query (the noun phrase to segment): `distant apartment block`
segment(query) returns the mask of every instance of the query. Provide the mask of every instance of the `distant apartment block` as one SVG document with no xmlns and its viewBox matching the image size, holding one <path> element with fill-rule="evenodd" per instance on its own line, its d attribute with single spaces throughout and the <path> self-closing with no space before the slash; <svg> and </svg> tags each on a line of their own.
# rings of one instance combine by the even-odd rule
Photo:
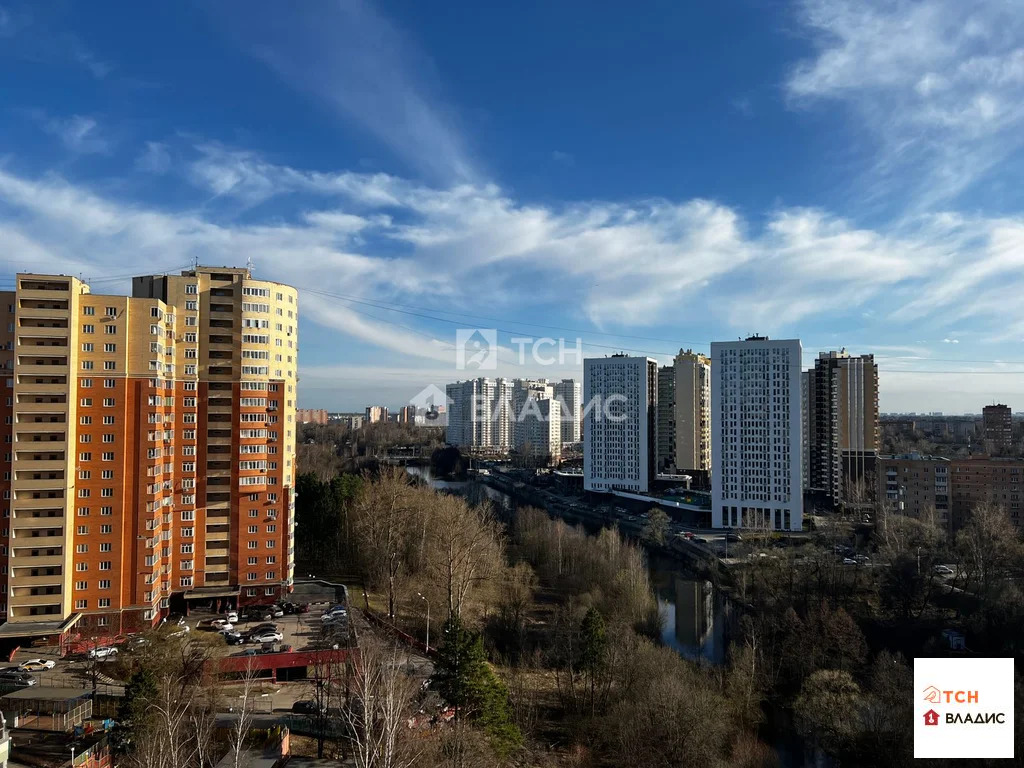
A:
<svg viewBox="0 0 1024 768">
<path fill-rule="evenodd" d="M 329 419 L 328 412 L 323 409 L 297 409 L 296 414 L 296 423 L 309 423 L 322 425 L 327 424 Z"/>
<path fill-rule="evenodd" d="M 446 385 L 446 393 L 449 406 L 446 439 L 449 444 L 464 448 L 507 454 L 511 445 L 511 406 L 512 382 L 506 379 L 479 378 Z"/>
<path fill-rule="evenodd" d="M 373 406 L 367 406 L 365 410 L 364 423 L 368 424 L 372 424 L 380 422 L 387 422 L 389 419 L 389 409 L 385 406 L 375 405 Z"/>
<path fill-rule="evenodd" d="M 559 401 L 559 407 L 561 422 L 561 433 L 560 437 L 562 445 L 575 443 L 579 443 L 581 439 L 582 391 L 580 382 L 573 379 L 565 379 L 553 384 L 554 398 Z"/>
<path fill-rule="evenodd" d="M 868 504 L 870 496 L 866 484 L 873 481 L 869 477 L 873 471 L 879 446 L 878 370 L 872 355 L 852 356 L 843 350 L 820 353 L 814 367 L 805 373 L 803 383 L 806 395 L 803 400 L 805 429 L 802 463 L 809 475 L 804 479 L 806 487 L 823 495 L 835 509 L 845 503 Z"/>
<path fill-rule="evenodd" d="M 7 450 L 2 484 L 4 517 L 0 586 L 7 623 L 0 628 L 3 638 L 53 636 L 74 629 L 114 634 L 150 626 L 171 607 L 214 600 L 230 603 L 273 602 L 288 591 L 293 576 L 295 416 L 298 304 L 295 288 L 253 278 L 247 269 L 201 267 L 178 274 L 135 277 L 131 296 L 93 294 L 87 284 L 68 276 L 20 274 L 0 301 L 0 311 L 6 310 L 0 357 L 8 376 L 5 412 Z"/>
<path fill-rule="evenodd" d="M 654 358 L 614 355 L 610 357 L 584 360 L 583 394 L 587 405 L 583 423 L 584 461 L 584 489 L 591 491 L 622 490 L 648 492 L 655 476 L 657 452 L 656 433 L 658 366 Z"/>
<path fill-rule="evenodd" d="M 951 525 L 951 465 L 949 459 L 915 453 L 895 455 L 883 455 L 878 457 L 876 471 L 878 486 L 877 497 L 880 504 L 889 512 L 923 520 L 933 519 L 939 525 L 945 528 Z"/>
<path fill-rule="evenodd" d="M 712 460 L 711 437 L 711 362 L 706 356 L 682 349 L 674 360 L 674 411 L 673 420 L 675 432 L 674 445 L 674 464 L 677 471 L 705 473 L 710 470 Z"/>
<path fill-rule="evenodd" d="M 397 421 L 400 423 L 412 424 L 416 423 L 417 409 L 416 405 L 405 405 L 399 411 Z"/>
<path fill-rule="evenodd" d="M 995 404 L 984 406 L 982 415 L 984 439 L 988 450 L 1001 451 L 1008 449 L 1013 443 L 1013 433 L 1012 412 L 1010 407 L 1004 404 Z"/>
<path fill-rule="evenodd" d="M 656 469 L 657 473 L 675 473 L 676 446 L 675 421 L 675 372 L 673 366 L 661 366 L 658 372 L 658 383 L 656 429 L 656 440 L 657 450 Z"/>
<path fill-rule="evenodd" d="M 558 462 L 561 454 L 561 444 L 562 424 L 560 416 L 560 402 L 554 398 L 553 387 L 545 381 L 515 380 L 512 387 L 511 417 L 512 447 L 516 454 L 529 462 L 544 465 Z"/>
<path fill-rule="evenodd" d="M 754 335 L 744 341 L 711 343 L 712 371 L 712 523 L 714 527 L 763 527 L 775 530 L 801 530 L 803 509 L 801 406 L 801 345 L 799 340 L 772 340 Z"/>
<path fill-rule="evenodd" d="M 981 456 L 973 456 L 966 458 L 955 458 L 950 463 L 952 496 L 950 526 L 956 531 L 965 524 L 976 506 L 986 503 L 1000 507 L 1019 530 L 1022 526 L 1021 509 L 1021 498 L 1024 486 L 1024 459 Z"/>
</svg>

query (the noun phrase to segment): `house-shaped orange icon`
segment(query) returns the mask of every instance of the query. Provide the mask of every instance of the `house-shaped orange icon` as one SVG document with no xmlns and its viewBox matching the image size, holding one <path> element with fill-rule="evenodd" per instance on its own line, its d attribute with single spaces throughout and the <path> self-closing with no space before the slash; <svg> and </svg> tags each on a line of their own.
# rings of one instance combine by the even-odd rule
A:
<svg viewBox="0 0 1024 768">
<path fill-rule="evenodd" d="M 933 710 L 928 710 L 924 715 L 925 726 L 934 726 L 938 725 L 939 719 L 939 714 Z"/>
</svg>

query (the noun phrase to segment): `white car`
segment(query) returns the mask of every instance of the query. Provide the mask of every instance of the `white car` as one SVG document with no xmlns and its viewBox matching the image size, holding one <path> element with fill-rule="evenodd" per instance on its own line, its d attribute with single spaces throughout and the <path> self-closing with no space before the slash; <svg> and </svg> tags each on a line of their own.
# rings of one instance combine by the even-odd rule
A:
<svg viewBox="0 0 1024 768">
<path fill-rule="evenodd" d="M 235 611 L 228 611 L 225 615 L 224 620 L 232 624 L 238 624 L 238 613 Z"/>
<path fill-rule="evenodd" d="M 232 630 L 234 625 L 229 621 L 225 619 L 216 619 L 211 622 L 211 626 L 215 631 Z"/>
<path fill-rule="evenodd" d="M 946 565 L 938 564 L 940 565 L 935 565 L 933 569 L 936 574 L 945 575 L 954 575 L 955 571 L 950 567 Z"/>
<path fill-rule="evenodd" d="M 118 649 L 110 646 L 100 646 L 89 651 L 88 656 L 91 659 L 99 660 L 116 657 L 118 653 Z"/>
<path fill-rule="evenodd" d="M 56 663 L 52 660 L 32 659 L 21 663 L 18 667 L 22 671 L 31 672 L 54 669 Z"/>
<path fill-rule="evenodd" d="M 264 632 L 251 636 L 250 640 L 253 643 L 266 643 L 281 642 L 283 639 L 283 634 L 276 632 Z"/>
</svg>

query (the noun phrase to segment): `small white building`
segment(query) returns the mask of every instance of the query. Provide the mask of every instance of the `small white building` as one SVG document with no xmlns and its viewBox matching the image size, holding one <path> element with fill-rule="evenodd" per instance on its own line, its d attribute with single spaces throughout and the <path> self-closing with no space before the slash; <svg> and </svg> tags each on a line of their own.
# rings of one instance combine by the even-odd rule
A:
<svg viewBox="0 0 1024 768">
<path fill-rule="evenodd" d="M 801 345 L 799 340 L 771 340 L 766 337 L 753 336 L 743 341 L 712 343 L 712 526 L 717 527 L 753 527 L 797 531 L 802 530 L 803 492 Z"/>
</svg>

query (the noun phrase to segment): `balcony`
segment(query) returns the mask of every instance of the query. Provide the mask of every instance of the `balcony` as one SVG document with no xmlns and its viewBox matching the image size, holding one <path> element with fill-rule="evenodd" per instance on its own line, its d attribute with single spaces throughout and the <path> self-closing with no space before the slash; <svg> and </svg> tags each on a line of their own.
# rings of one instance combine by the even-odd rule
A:
<svg viewBox="0 0 1024 768">
<path fill-rule="evenodd" d="M 58 375 L 68 375 L 69 371 L 69 367 L 66 362 L 61 364 L 17 364 L 17 370 L 18 376 L 27 375 L 43 376 Z"/>
<path fill-rule="evenodd" d="M 27 452 L 20 452 L 15 454 L 12 466 L 16 478 L 19 471 L 61 471 L 66 470 L 67 466 L 65 460 L 61 459 L 52 460 L 50 459 L 42 459 L 22 458 L 21 454 L 27 454 Z"/>
<path fill-rule="evenodd" d="M 15 414 L 63 414 L 67 412 L 69 404 L 65 401 L 52 403 L 46 402 L 35 403 L 37 402 L 19 401 L 14 406 Z"/>
<path fill-rule="evenodd" d="M 58 606 L 62 604 L 62 594 L 50 595 L 24 595 L 20 596 L 11 594 L 9 597 L 9 606 L 14 608 L 28 606 L 54 605 Z M 54 614 L 55 618 L 60 614 Z"/>
<path fill-rule="evenodd" d="M 37 555 L 25 554 L 19 555 L 16 550 L 12 550 L 10 561 L 10 568 L 39 568 L 65 565 L 65 559 L 63 555 Z M 14 578 L 18 579 L 18 574 L 14 573 Z"/>
<path fill-rule="evenodd" d="M 28 588 L 35 587 L 58 586 L 63 586 L 65 577 L 61 574 L 55 574 L 51 575 L 31 576 L 15 575 L 16 588 L 23 587 Z"/>
</svg>

